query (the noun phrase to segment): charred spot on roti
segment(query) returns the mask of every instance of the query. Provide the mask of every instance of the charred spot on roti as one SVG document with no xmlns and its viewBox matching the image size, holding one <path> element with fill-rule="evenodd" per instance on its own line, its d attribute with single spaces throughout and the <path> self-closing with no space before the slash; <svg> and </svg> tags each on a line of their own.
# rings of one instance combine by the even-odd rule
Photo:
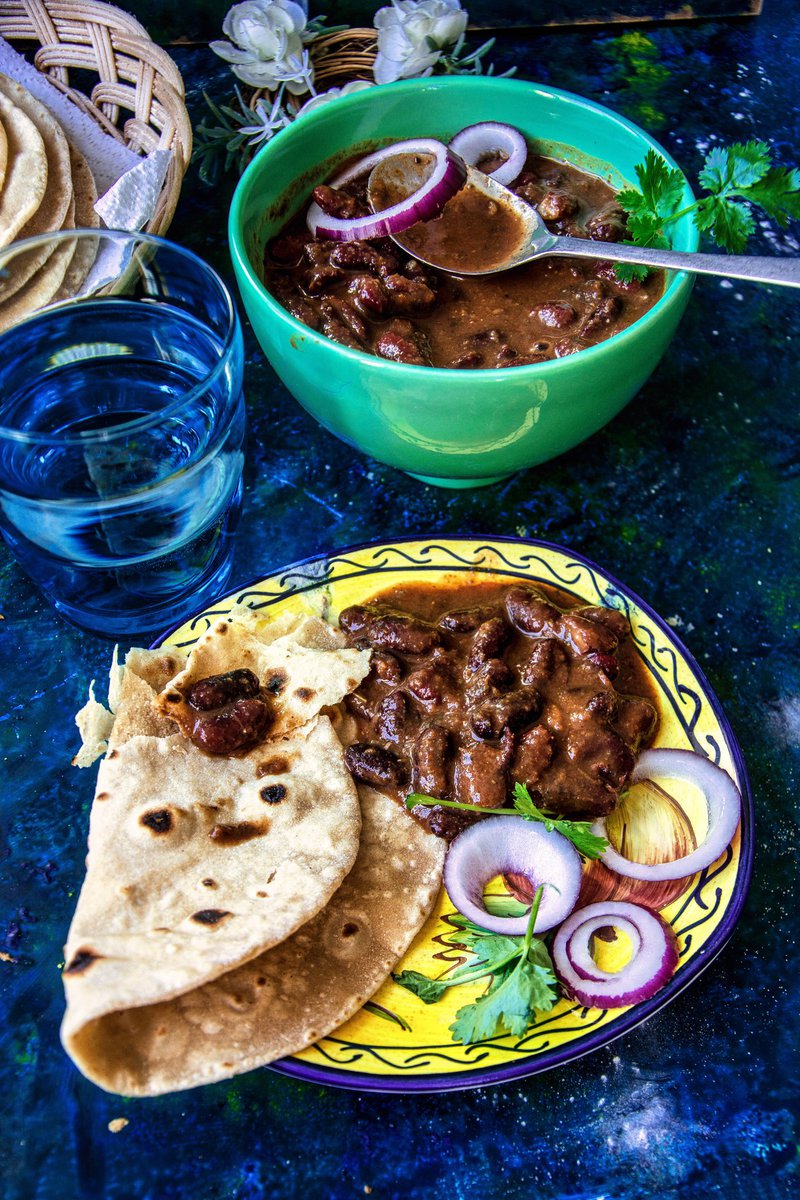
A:
<svg viewBox="0 0 800 1200">
<path fill-rule="evenodd" d="M 217 886 L 216 881 L 211 878 L 206 878 L 202 880 L 202 885 L 209 888 L 216 888 Z"/>
<path fill-rule="evenodd" d="M 224 824 L 218 823 L 213 826 L 209 834 L 210 839 L 220 845 L 235 845 L 266 833 L 269 828 L 269 824 L 265 819 L 258 822 L 243 822 L 232 824 Z"/>
<path fill-rule="evenodd" d="M 262 974 L 256 978 L 256 986 L 262 987 L 266 985 L 267 980 Z"/>
<path fill-rule="evenodd" d="M 316 694 L 316 690 L 306 687 L 299 687 L 295 689 L 294 694 L 298 699 L 304 702 L 307 702 L 313 699 Z"/>
<path fill-rule="evenodd" d="M 182 702 L 183 698 L 180 693 L 174 692 L 170 692 L 166 697 L 167 703 L 172 704 L 178 704 Z"/>
<path fill-rule="evenodd" d="M 285 687 L 288 681 L 288 677 L 285 671 L 281 670 L 277 670 L 271 674 L 266 680 L 263 686 L 266 691 L 274 695 L 280 694 Z"/>
<path fill-rule="evenodd" d="M 257 891 L 256 894 L 257 898 L 266 898 L 268 897 L 268 893 L 264 891 Z"/>
<path fill-rule="evenodd" d="M 109 760 L 114 759 L 119 756 L 118 755 L 118 751 L 119 750 L 115 749 L 108 754 L 108 758 Z"/>
<path fill-rule="evenodd" d="M 279 803 L 285 798 L 287 791 L 286 787 L 281 784 L 276 784 L 272 785 L 268 785 L 260 789 L 259 795 L 264 802 L 270 804 L 275 804 Z"/>
<path fill-rule="evenodd" d="M 272 870 L 266 881 L 268 885 L 272 883 L 278 871 Z"/>
<path fill-rule="evenodd" d="M 110 794 L 107 792 L 101 792 L 96 794 L 95 799 L 98 801 L 104 801 L 110 799 Z"/>
<path fill-rule="evenodd" d="M 139 819 L 140 824 L 152 830 L 154 834 L 161 835 L 168 833 L 172 830 L 174 822 L 172 815 L 168 809 L 158 809 L 144 813 Z"/>
<path fill-rule="evenodd" d="M 192 915 L 191 919 L 199 924 L 211 927 L 217 925 L 225 918 L 231 915 L 231 911 L 214 909 L 198 910 Z"/>
<path fill-rule="evenodd" d="M 70 962 L 65 966 L 63 974 L 79 974 L 84 972 L 91 966 L 93 962 L 103 957 L 92 950 L 87 948 L 79 948 L 72 958 Z"/>
<path fill-rule="evenodd" d="M 290 768 L 290 760 L 286 757 L 280 756 L 276 756 L 265 761 L 258 765 L 256 772 L 256 776 L 260 778 L 265 776 L 286 774 Z"/>
<path fill-rule="evenodd" d="M 351 922 L 346 922 L 342 929 L 342 936 L 348 938 L 354 936 L 359 930 L 358 924 Z"/>
</svg>

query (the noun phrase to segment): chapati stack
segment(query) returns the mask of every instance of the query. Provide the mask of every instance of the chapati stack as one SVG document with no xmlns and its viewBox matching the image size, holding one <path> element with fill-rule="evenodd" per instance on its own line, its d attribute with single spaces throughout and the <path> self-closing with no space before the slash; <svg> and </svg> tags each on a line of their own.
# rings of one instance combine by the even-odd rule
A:
<svg viewBox="0 0 800 1200">
<path fill-rule="evenodd" d="M 188 655 L 179 649 L 131 650 L 120 675 L 113 667 L 109 715 L 93 698 L 78 717 L 88 757 L 104 750 L 90 821 L 88 868 L 65 948 L 67 1009 L 61 1033 L 65 1048 L 84 1074 L 105 1089 L 129 1095 L 155 1095 L 222 1079 L 303 1049 L 344 1023 L 378 989 L 420 930 L 440 889 L 445 846 L 388 798 L 368 789 L 355 790 L 335 728 L 337 703 L 368 673 L 370 653 L 346 647 L 341 634 L 316 617 L 284 617 L 270 623 L 248 609 L 237 609 L 231 619 L 217 622 Z M 182 733 L 181 711 L 193 683 L 242 668 L 252 671 L 275 700 L 274 722 L 265 741 L 247 752 L 209 756 Z"/>
<path fill-rule="evenodd" d="M 0 73 L 0 248 L 19 240 L 61 230 L 98 227 L 99 220 L 94 210 L 97 193 L 91 170 L 82 154 L 69 144 L 62 127 L 46 106 L 16 81 Z M 76 293 L 95 258 L 91 240 L 81 243 L 68 238 L 61 243 L 32 249 L 15 257 L 0 275 L 0 331 L 9 327 L 39 307 Z"/>
</svg>

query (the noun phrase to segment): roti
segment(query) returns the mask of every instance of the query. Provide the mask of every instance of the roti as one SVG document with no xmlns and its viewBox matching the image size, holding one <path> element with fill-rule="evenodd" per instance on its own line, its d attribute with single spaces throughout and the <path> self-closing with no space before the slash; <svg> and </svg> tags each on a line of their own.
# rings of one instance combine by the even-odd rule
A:
<svg viewBox="0 0 800 1200">
<path fill-rule="evenodd" d="M 74 211 L 72 169 L 68 143 L 60 125 L 45 106 L 16 81 L 0 73 L 0 93 L 33 123 L 42 140 L 46 157 L 47 175 L 45 191 L 37 208 L 14 236 L 14 240 L 33 237 L 60 229 L 74 227 Z M 52 246 L 45 245 L 20 255 L 10 263 L 7 277 L 0 281 L 0 302 L 7 300 L 33 278 L 53 252 Z M 3 324 L 4 329 L 14 321 L 7 318 Z"/>
<path fill-rule="evenodd" d="M 34 97 L 22 84 L 0 73 L 0 93 L 32 122 L 41 137 L 46 157 L 46 187 L 39 204 L 19 231 L 19 238 L 25 238 L 60 229 L 65 220 L 73 193 L 72 174 L 69 149 L 66 137 L 59 123 L 43 103 Z"/>
<path fill-rule="evenodd" d="M 110 1015 L 175 999 L 218 978 L 286 940 L 324 908 L 356 861 L 362 814 L 355 786 L 345 766 L 342 746 L 322 708 L 335 703 L 368 672 L 370 653 L 343 647 L 343 636 L 314 617 L 270 623 L 247 609 L 234 620 L 217 622 L 187 657 L 179 651 L 133 651 L 121 672 L 114 664 L 109 692 L 113 722 L 94 699 L 80 716 L 87 743 L 109 750 L 100 767 L 90 822 L 88 868 L 65 948 L 67 1008 L 62 1034 L 66 1048 L 84 1067 L 83 1032 Z M 286 686 L 277 719 L 264 742 L 245 752 L 213 756 L 198 748 L 162 710 L 164 699 L 194 680 L 249 664 L 257 665 L 262 686 L 271 684 L 275 671 L 285 672 Z"/>
<path fill-rule="evenodd" d="M 74 1026 L 64 1026 L 65 1046 L 85 1075 L 103 1088 L 126 1095 L 151 1096 L 225 1079 L 304 1049 L 348 1020 L 379 988 L 424 924 L 440 889 L 446 843 L 427 832 L 389 798 L 371 789 L 359 789 L 363 818 L 360 846 L 355 865 L 326 907 L 289 938 L 237 968 L 165 1002 L 119 1010 Z"/>
<path fill-rule="evenodd" d="M 91 170 L 84 156 L 76 148 L 70 146 L 74 194 L 74 224 L 77 229 L 97 228 L 101 222 L 94 208 L 97 198 L 97 190 Z M 97 256 L 99 240 L 87 237 L 76 240 L 74 255 L 66 271 L 63 281 L 53 297 L 52 302 L 59 302 L 78 294 Z"/>
<path fill-rule="evenodd" d="M 76 239 L 68 238 L 58 244 L 26 283 L 0 304 L 0 331 L 4 331 L 53 300 L 62 285 L 68 270 L 74 259 L 76 248 Z"/>
<path fill-rule="evenodd" d="M 0 246 L 5 246 L 17 237 L 20 231 L 37 210 L 43 199 L 47 185 L 48 165 L 44 142 L 34 122 L 0 90 L 0 116 L 7 138 L 7 160 L 6 173 L 0 197 Z"/>
<path fill-rule="evenodd" d="M 0 120 L 0 191 L 4 183 L 7 165 L 8 151 L 8 144 L 4 126 Z"/>
<path fill-rule="evenodd" d="M 202 637 L 193 649 L 186 667 L 159 696 L 156 702 L 159 712 L 180 724 L 192 723 L 194 716 L 185 698 L 186 691 L 199 679 L 231 670 L 232 666 L 249 669 L 264 682 L 274 699 L 276 714 L 271 736 L 278 736 L 311 719 L 321 708 L 335 704 L 364 678 L 369 668 L 369 652 L 345 647 L 342 634 L 317 617 L 281 617 L 272 621 L 251 609 L 239 606 L 232 611 L 232 621 L 220 621 Z"/>
</svg>

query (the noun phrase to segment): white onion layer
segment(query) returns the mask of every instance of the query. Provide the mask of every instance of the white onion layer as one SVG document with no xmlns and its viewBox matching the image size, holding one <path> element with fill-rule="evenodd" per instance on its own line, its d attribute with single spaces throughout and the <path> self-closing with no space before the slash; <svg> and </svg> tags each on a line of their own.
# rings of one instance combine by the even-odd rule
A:
<svg viewBox="0 0 800 1200">
<path fill-rule="evenodd" d="M 679 960 L 676 939 L 671 929 L 659 916 L 640 906 L 629 902 L 606 901 L 589 905 L 571 914 L 563 923 L 554 938 L 552 948 L 553 963 L 559 979 L 578 1002 L 588 1007 L 615 1008 L 640 1002 L 655 994 L 673 974 Z M 634 949 L 630 959 L 618 972 L 607 972 L 598 967 L 591 955 L 590 938 L 598 929 L 609 925 L 625 931 L 631 938 Z"/>
<path fill-rule="evenodd" d="M 336 176 L 329 185 L 335 189 L 368 173 L 381 161 L 405 153 L 428 154 L 435 158 L 434 168 L 428 179 L 414 192 L 402 201 L 378 212 L 355 218 L 339 218 L 328 215 L 313 201 L 307 213 L 307 224 L 313 236 L 338 241 L 376 238 L 402 232 L 418 222 L 430 219 L 438 214 L 447 202 L 461 187 L 466 177 L 466 166 L 462 159 L 442 143 L 434 139 L 414 139 L 393 144 L 366 156 Z"/>
<path fill-rule="evenodd" d="M 627 859 L 611 846 L 601 855 L 604 865 L 622 876 L 644 881 L 661 881 L 687 877 L 705 868 L 718 859 L 732 841 L 741 817 L 741 796 L 734 782 L 724 770 L 701 755 L 690 751 L 664 748 L 645 751 L 640 757 L 631 776 L 632 782 L 657 778 L 681 780 L 694 785 L 702 792 L 708 811 L 708 828 L 704 841 L 690 854 L 666 863 L 640 864 Z M 594 821 L 591 832 L 606 837 L 605 819 Z"/>
<path fill-rule="evenodd" d="M 509 918 L 488 914 L 483 899 L 484 887 L 495 877 L 511 873 L 522 875 L 530 881 L 533 889 L 545 884 L 533 932 L 539 933 L 557 926 L 571 911 L 577 901 L 581 882 L 581 859 L 573 845 L 559 833 L 531 823 L 518 816 L 492 816 L 461 832 L 451 844 L 444 866 L 444 882 L 448 895 L 458 911 L 478 925 L 494 932 L 512 935 L 525 934 L 529 915 Z"/>
<path fill-rule="evenodd" d="M 512 126 L 503 123 L 487 121 L 478 123 L 464 128 L 451 139 L 448 147 L 461 157 L 469 166 L 476 166 L 481 159 L 500 152 L 506 156 L 506 161 L 489 174 L 498 184 L 507 185 L 513 182 L 523 169 L 527 156 L 527 145 L 524 135 Z"/>
<path fill-rule="evenodd" d="M 608 927 L 610 923 L 607 914 L 586 919 L 575 931 L 569 941 L 568 950 L 572 967 L 581 978 L 598 982 L 605 979 L 614 978 L 614 974 L 602 970 L 595 961 L 591 951 L 591 938 L 599 929 Z M 638 953 L 642 945 L 642 936 L 637 926 L 627 917 L 617 914 L 613 921 L 614 928 L 619 932 L 627 934 L 632 944 L 632 957 Z"/>
</svg>

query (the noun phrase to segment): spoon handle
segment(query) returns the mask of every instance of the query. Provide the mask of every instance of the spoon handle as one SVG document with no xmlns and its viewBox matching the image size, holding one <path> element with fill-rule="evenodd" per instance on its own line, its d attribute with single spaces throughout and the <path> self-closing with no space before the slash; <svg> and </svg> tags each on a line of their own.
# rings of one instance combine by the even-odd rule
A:
<svg viewBox="0 0 800 1200">
<path fill-rule="evenodd" d="M 800 288 L 800 257 L 766 257 L 719 254 L 691 253 L 600 242 L 571 237 L 553 237 L 552 249 L 548 246 L 547 253 L 572 255 L 645 265 L 650 267 L 683 270 L 699 274 L 713 275 Z"/>
</svg>

